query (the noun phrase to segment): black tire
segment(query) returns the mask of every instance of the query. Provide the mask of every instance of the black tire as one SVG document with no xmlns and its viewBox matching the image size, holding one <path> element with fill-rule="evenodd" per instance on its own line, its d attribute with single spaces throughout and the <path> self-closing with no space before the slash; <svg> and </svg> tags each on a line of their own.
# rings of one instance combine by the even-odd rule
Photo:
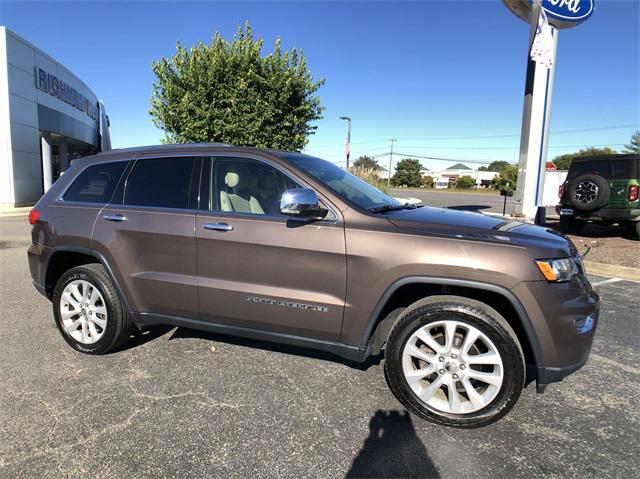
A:
<svg viewBox="0 0 640 479">
<path fill-rule="evenodd" d="M 53 308 L 56 325 L 65 341 L 74 349 L 80 352 L 88 354 L 105 354 L 117 348 L 129 339 L 134 329 L 133 323 L 117 291 L 103 266 L 99 264 L 89 264 L 68 269 L 61 277 L 55 287 L 53 297 Z M 107 322 L 103 333 L 99 340 L 91 344 L 85 344 L 76 340 L 65 331 L 61 317 L 60 302 L 65 287 L 74 280 L 85 280 L 98 289 L 104 300 L 107 311 Z"/>
<path fill-rule="evenodd" d="M 384 368 L 386 380 L 391 390 L 399 401 L 409 410 L 423 419 L 436 424 L 459 428 L 473 428 L 485 426 L 498 420 L 508 413 L 518 400 L 525 383 L 525 369 L 524 356 L 516 334 L 504 318 L 494 309 L 479 301 L 457 296 L 432 296 L 414 303 L 400 316 L 389 334 L 386 350 Z M 489 404 L 475 412 L 454 414 L 441 411 L 430 407 L 411 390 L 404 376 L 402 364 L 402 354 L 406 343 L 416 330 L 430 323 L 445 320 L 450 319 L 474 326 L 491 340 L 500 354 L 504 368 L 504 379 L 496 396 Z"/>
<path fill-rule="evenodd" d="M 577 220 L 574 218 L 566 216 L 560 216 L 559 224 L 559 228 L 562 233 L 569 234 L 579 234 L 583 229 L 586 223 L 585 221 Z"/>
<path fill-rule="evenodd" d="M 610 188 L 607 179 L 601 176 L 593 174 L 586 174 L 577 177 L 569 182 L 568 187 L 568 197 L 569 201 L 574 208 L 583 212 L 592 212 L 603 207 L 608 203 L 610 196 Z M 585 195 L 585 187 L 593 185 L 597 188 L 597 192 L 593 198 Z"/>
<path fill-rule="evenodd" d="M 640 240 L 640 221 L 639 221 L 635 223 L 634 227 L 636 235 L 636 239 Z"/>
</svg>

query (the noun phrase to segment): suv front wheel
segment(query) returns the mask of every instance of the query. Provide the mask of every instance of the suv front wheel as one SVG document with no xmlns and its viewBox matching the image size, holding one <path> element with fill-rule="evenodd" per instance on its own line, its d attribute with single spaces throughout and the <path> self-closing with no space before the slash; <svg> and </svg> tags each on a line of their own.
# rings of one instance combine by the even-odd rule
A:
<svg viewBox="0 0 640 479">
<path fill-rule="evenodd" d="M 69 345 L 78 351 L 89 354 L 102 354 L 112 351 L 129 339 L 134 327 L 132 322 L 123 305 L 118 293 L 103 266 L 98 264 L 89 264 L 68 269 L 61 277 L 56 285 L 52 300 L 56 324 L 62 336 Z"/>
<path fill-rule="evenodd" d="M 389 335 L 385 356 L 385 375 L 392 392 L 405 407 L 428 421 L 442 425 L 465 428 L 481 427 L 496 421 L 505 415 L 515 404 L 524 386 L 525 368 L 522 349 L 515 333 L 507 322 L 497 311 L 481 302 L 457 296 L 432 296 L 414 303 L 399 318 Z"/>
</svg>

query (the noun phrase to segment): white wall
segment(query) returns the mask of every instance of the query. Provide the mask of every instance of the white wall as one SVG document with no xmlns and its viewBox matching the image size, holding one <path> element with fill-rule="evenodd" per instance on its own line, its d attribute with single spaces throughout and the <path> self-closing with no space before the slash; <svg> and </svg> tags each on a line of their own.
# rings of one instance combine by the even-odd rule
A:
<svg viewBox="0 0 640 479">
<path fill-rule="evenodd" d="M 559 186 L 564 183 L 568 172 L 566 171 L 545 171 L 544 184 L 542 198 L 543 206 L 549 207 L 556 206 L 559 202 Z"/>
<path fill-rule="evenodd" d="M 98 120 L 93 118 L 57 97 L 36 88 L 36 67 L 42 68 L 75 89 L 96 105 L 98 99 L 85 84 L 62 65 L 27 41 L 4 27 L 0 27 L 0 147 L 2 154 L 0 160 L 0 202 L 20 205 L 34 203 L 42 195 L 42 166 L 40 148 L 38 105 L 42 105 L 73 119 L 68 121 L 74 127 L 98 129 Z M 76 138 L 70 133 L 64 133 L 68 137 Z M 85 141 L 85 138 L 76 137 L 77 140 Z"/>
<path fill-rule="evenodd" d="M 6 55 L 6 39 L 4 27 L 0 27 L 0 203 L 13 203 L 13 185 L 12 156 L 10 136 L 10 122 L 9 101 L 8 78 Z"/>
</svg>

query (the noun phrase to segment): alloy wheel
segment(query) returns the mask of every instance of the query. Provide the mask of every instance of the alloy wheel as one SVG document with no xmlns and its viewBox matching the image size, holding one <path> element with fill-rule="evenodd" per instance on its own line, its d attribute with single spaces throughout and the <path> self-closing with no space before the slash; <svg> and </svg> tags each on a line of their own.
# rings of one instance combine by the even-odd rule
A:
<svg viewBox="0 0 640 479">
<path fill-rule="evenodd" d="M 575 192 L 575 196 L 576 200 L 582 203 L 587 204 L 593 202 L 597 198 L 599 191 L 598 186 L 592 181 L 583 181 L 576 186 Z"/>
<path fill-rule="evenodd" d="M 434 410 L 450 414 L 464 414 L 478 411 L 491 403 L 500 391 L 504 378 L 504 370 L 501 355 L 489 337 L 477 328 L 467 323 L 450 320 L 446 320 L 427 324 L 414 331 L 405 344 L 402 356 L 402 366 L 404 375 L 408 385 L 415 394 L 425 405 Z"/>
<path fill-rule="evenodd" d="M 85 280 L 75 280 L 66 285 L 60 299 L 60 316 L 65 333 L 82 344 L 91 344 L 96 342 L 104 335 L 108 318 L 105 300 L 96 286 Z"/>
</svg>

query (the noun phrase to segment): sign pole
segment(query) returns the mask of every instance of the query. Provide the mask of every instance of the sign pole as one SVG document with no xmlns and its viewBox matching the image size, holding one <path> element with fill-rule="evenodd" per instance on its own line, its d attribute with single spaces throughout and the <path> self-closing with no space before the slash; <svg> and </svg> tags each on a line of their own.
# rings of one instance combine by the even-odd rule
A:
<svg viewBox="0 0 640 479">
<path fill-rule="evenodd" d="M 515 197 L 515 215 L 532 219 L 536 218 L 537 222 L 543 222 L 544 218 L 542 200 L 548 144 L 548 139 L 558 36 L 558 29 L 552 28 L 553 43 L 552 60 L 552 66 L 547 68 L 533 61 L 529 55 L 538 24 L 541 6 L 540 1 L 535 1 L 532 6 L 530 14 L 530 24 L 529 47 L 527 51 L 528 62 L 527 68 L 518 170 L 518 179 Z"/>
</svg>

